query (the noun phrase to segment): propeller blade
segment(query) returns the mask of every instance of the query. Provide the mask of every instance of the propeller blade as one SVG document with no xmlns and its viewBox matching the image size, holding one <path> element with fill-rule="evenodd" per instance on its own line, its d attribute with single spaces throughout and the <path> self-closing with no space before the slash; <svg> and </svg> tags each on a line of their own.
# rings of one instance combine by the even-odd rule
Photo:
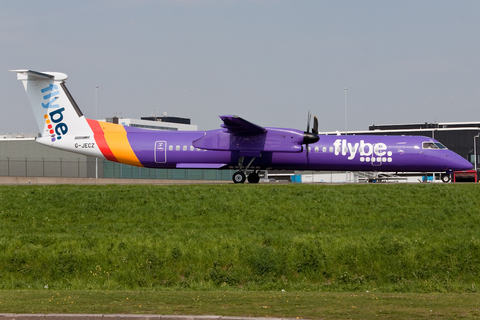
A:
<svg viewBox="0 0 480 320">
<path fill-rule="evenodd" d="M 312 133 L 317 134 L 318 134 L 318 120 L 316 116 L 314 116 L 314 122 L 312 130 Z"/>
<path fill-rule="evenodd" d="M 309 133 L 310 131 L 311 115 L 310 111 L 308 112 L 307 123 L 307 128 L 306 132 Z"/>
<path fill-rule="evenodd" d="M 310 110 L 308 113 L 307 125 L 307 129 L 304 133 L 303 142 L 304 145 L 305 143 L 307 161 L 309 161 L 309 156 L 308 158 L 309 152 L 309 144 L 318 142 L 319 141 L 318 130 L 318 120 L 316 116 L 314 116 L 314 122 L 313 127 L 311 132 L 310 133 L 311 115 Z"/>
</svg>

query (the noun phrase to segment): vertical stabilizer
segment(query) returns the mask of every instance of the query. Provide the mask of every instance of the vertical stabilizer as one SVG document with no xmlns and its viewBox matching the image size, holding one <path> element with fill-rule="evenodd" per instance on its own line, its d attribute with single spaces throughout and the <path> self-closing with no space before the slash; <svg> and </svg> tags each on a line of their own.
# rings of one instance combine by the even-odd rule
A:
<svg viewBox="0 0 480 320">
<path fill-rule="evenodd" d="M 102 157 L 102 154 L 95 143 L 93 132 L 85 118 L 67 89 L 64 82 L 67 78 L 67 74 L 54 72 L 38 72 L 30 70 L 11 70 L 17 74 L 17 79 L 22 81 L 34 114 L 40 133 L 41 137 L 37 138 L 37 142 L 54 147 L 83 154 Z"/>
<path fill-rule="evenodd" d="M 65 86 L 64 82 L 67 78 L 67 74 L 48 72 L 42 73 L 29 70 L 12 70 L 17 73 L 17 78 L 23 82 L 29 101 L 33 110 L 40 133 L 43 138 L 49 137 L 51 142 L 60 140 L 67 135 L 75 135 L 88 133 L 90 129 L 83 115 Z"/>
</svg>

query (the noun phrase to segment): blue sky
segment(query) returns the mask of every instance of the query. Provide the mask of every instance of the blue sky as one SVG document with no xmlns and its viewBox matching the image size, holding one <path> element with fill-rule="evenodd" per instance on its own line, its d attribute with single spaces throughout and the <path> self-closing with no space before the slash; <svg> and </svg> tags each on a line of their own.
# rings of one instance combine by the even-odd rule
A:
<svg viewBox="0 0 480 320">
<path fill-rule="evenodd" d="M 128 0 L 37 1 L 0 1 L 0 77 L 3 115 L 0 119 L 0 133 L 38 131 L 21 83 L 7 70 L 20 69 L 63 72 L 69 75 L 67 86 L 87 118 L 95 118 L 95 85 L 98 85 L 98 117 L 102 118 L 118 114 L 126 118 L 137 118 L 153 114 L 189 117 L 201 130 L 216 129 L 221 123 L 219 115 L 236 114 L 260 125 L 305 129 L 308 110 L 319 117 L 320 131 L 344 130 L 344 88 L 347 87 L 348 130 L 366 130 L 370 124 L 480 121 L 477 109 L 480 98 L 480 1 L 409 0 L 403 1 L 316 1 L 256 0 L 246 1 L 186 0 L 168 1 Z"/>
</svg>

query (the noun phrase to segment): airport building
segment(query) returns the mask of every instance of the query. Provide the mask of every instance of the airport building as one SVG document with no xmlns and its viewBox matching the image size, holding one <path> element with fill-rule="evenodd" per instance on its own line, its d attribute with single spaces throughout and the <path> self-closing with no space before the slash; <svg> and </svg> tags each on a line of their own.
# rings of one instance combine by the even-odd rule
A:
<svg viewBox="0 0 480 320">
<path fill-rule="evenodd" d="M 114 117 L 103 120 L 102 121 L 119 124 L 126 126 L 155 130 L 180 131 L 197 131 L 198 129 L 197 125 L 192 125 L 190 118 L 173 117 L 165 115 L 158 117 L 157 116 L 141 117 L 141 119 L 123 118 Z"/>
<path fill-rule="evenodd" d="M 40 144 L 35 141 L 36 134 L 5 134 L 0 136 L 0 176 L 39 177 L 59 177 L 78 178 L 95 177 L 95 158 L 51 148 Z M 101 173 L 102 166 L 99 166 Z"/>
</svg>

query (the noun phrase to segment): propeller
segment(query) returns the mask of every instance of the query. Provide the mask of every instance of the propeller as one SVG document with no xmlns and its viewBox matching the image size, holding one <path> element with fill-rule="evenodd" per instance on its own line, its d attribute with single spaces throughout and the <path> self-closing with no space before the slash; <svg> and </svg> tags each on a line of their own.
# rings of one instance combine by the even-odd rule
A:
<svg viewBox="0 0 480 320">
<path fill-rule="evenodd" d="M 317 136 L 319 132 L 318 131 L 318 119 L 315 115 L 314 117 L 314 124 L 312 129 L 312 133 L 317 134 Z"/>
<path fill-rule="evenodd" d="M 318 132 L 318 120 L 316 116 L 314 116 L 313 127 L 310 133 L 311 114 L 309 110 L 308 114 L 307 125 L 307 131 L 304 132 L 303 142 L 306 146 L 306 153 L 308 158 L 308 145 L 312 143 L 316 143 L 319 139 Z"/>
</svg>

